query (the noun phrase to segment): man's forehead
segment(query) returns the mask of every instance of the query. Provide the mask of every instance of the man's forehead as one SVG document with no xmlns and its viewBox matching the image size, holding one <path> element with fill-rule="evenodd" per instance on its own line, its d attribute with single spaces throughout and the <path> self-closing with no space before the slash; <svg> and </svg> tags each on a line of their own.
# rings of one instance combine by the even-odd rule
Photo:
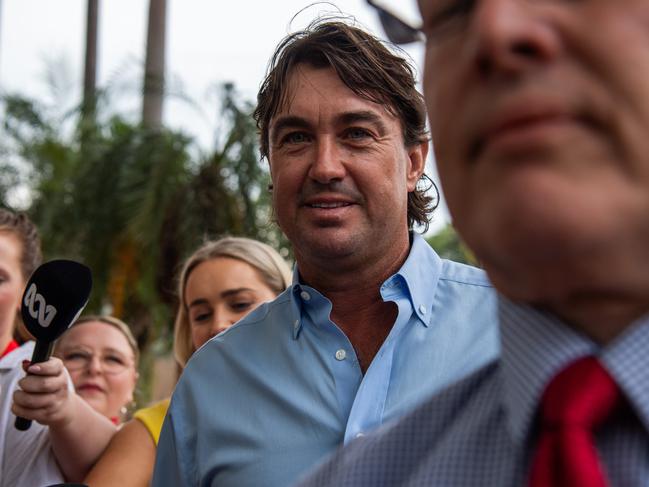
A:
<svg viewBox="0 0 649 487">
<path fill-rule="evenodd" d="M 276 111 L 270 121 L 271 130 L 276 121 L 288 117 L 313 118 L 316 114 L 320 117 L 332 117 L 343 121 L 352 119 L 356 113 L 368 114 L 373 112 L 376 117 L 395 118 L 385 104 L 379 103 L 357 93 L 346 85 L 332 67 L 313 67 L 303 64 L 296 66 L 288 76 L 284 89 L 279 98 L 279 103 Z"/>
</svg>

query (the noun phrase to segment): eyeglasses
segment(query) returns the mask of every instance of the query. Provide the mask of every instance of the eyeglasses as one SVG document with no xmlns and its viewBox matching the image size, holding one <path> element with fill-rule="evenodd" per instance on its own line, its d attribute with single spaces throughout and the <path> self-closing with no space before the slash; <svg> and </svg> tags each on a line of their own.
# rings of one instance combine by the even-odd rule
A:
<svg viewBox="0 0 649 487">
<path fill-rule="evenodd" d="M 376 3 L 375 0 L 367 0 L 367 3 L 372 7 L 377 10 L 378 16 L 386 35 L 390 41 L 396 44 L 406 44 L 425 41 L 425 37 L 420 28 L 414 26 Z"/>
<path fill-rule="evenodd" d="M 66 368 L 70 371 L 75 371 L 84 369 L 89 367 L 95 356 L 93 353 L 82 350 L 68 351 L 64 354 L 62 359 Z M 107 354 L 99 356 L 99 360 L 103 372 L 107 374 L 118 374 L 126 370 L 130 365 L 130 361 L 126 358 L 116 354 L 107 353 Z"/>
</svg>

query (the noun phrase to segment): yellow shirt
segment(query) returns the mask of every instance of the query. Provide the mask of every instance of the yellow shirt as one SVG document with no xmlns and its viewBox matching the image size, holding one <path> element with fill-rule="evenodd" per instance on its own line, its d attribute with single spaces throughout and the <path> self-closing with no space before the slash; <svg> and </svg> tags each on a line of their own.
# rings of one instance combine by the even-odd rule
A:
<svg viewBox="0 0 649 487">
<path fill-rule="evenodd" d="M 158 442 L 164 418 L 168 410 L 170 399 L 165 399 L 149 407 L 138 410 L 134 413 L 133 417 L 138 420 L 141 421 L 150 433 L 157 447 Z"/>
</svg>

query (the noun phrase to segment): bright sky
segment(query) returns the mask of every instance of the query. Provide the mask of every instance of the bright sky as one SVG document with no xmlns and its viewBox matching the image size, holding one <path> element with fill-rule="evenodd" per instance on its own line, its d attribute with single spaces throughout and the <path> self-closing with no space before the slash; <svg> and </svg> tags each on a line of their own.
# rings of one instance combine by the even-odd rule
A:
<svg viewBox="0 0 649 487">
<path fill-rule="evenodd" d="M 375 12 L 367 6 L 365 0 L 338 0 L 314 5 L 310 0 L 167 0 L 167 72 L 171 95 L 165 102 L 164 115 L 166 124 L 195 136 L 200 147 L 209 151 L 218 122 L 215 86 L 224 81 L 233 82 L 242 97 L 254 101 L 268 61 L 277 43 L 288 33 L 302 27 L 319 14 L 339 10 L 354 17 L 361 25 L 383 37 Z M 85 32 L 86 0 L 0 0 L 0 91 L 7 94 L 16 92 L 70 109 L 78 102 L 82 85 Z M 112 89 L 121 104 L 115 109 L 138 118 L 140 109 L 141 68 L 144 60 L 148 0 L 100 0 L 98 86 Z M 423 52 L 420 45 L 407 49 L 416 65 L 420 65 Z M 437 228 L 448 221 L 446 209 L 441 209 L 434 218 L 433 227 Z M 407 10 L 414 11 L 415 0 L 396 0 L 391 3 Z M 48 77 L 55 80 L 58 91 L 54 93 L 47 81 Z M 436 178 L 433 169 L 427 171 Z"/>
</svg>

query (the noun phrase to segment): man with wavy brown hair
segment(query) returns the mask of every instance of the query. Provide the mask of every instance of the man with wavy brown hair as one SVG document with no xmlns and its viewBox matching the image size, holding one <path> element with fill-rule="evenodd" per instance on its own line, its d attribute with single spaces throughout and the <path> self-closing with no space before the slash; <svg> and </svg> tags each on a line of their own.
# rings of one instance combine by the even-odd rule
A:
<svg viewBox="0 0 649 487">
<path fill-rule="evenodd" d="M 341 21 L 318 21 L 303 31 L 289 36 L 278 46 L 259 94 L 255 115 L 260 131 L 261 152 L 270 167 L 275 218 L 292 244 L 297 265 L 292 286 L 271 303 L 262 306 L 201 348 L 190 360 L 174 394 L 159 445 L 154 485 L 286 486 L 337 447 L 405 413 L 432 392 L 474 370 L 497 354 L 493 290 L 481 270 L 440 259 L 412 226 L 427 226 L 432 201 L 421 186 L 428 146 L 423 98 L 417 91 L 413 71 L 406 60 L 367 32 Z"/>
</svg>

